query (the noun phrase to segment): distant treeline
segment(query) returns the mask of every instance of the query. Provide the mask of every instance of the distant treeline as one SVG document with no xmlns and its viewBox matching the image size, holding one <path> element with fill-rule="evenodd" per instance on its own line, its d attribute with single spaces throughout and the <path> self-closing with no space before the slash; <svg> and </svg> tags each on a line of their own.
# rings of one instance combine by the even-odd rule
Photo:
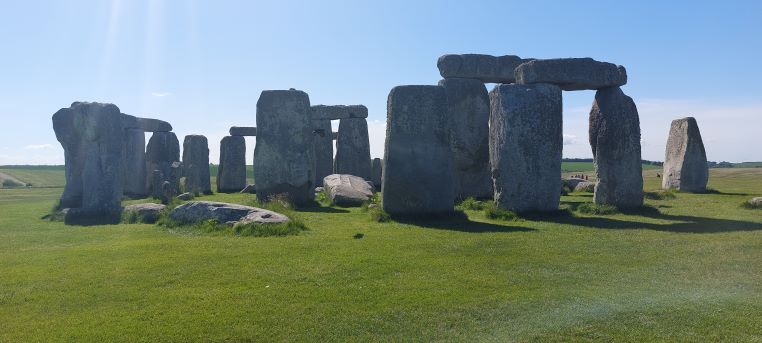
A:
<svg viewBox="0 0 762 343">
<path fill-rule="evenodd" d="M 594 159 L 590 158 L 564 158 L 563 157 L 562 162 L 587 162 L 592 163 Z M 656 161 L 642 160 L 642 163 L 645 164 L 649 165 L 662 166 L 664 162 Z"/>
</svg>

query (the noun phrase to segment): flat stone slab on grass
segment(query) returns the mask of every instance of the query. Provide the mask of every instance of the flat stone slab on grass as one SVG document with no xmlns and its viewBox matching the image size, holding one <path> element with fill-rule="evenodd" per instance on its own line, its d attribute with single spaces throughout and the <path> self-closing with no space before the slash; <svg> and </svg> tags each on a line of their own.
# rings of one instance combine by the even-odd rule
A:
<svg viewBox="0 0 762 343">
<path fill-rule="evenodd" d="M 625 68 L 611 63 L 597 61 L 591 58 L 562 58 L 556 59 L 533 60 L 523 63 L 515 69 L 516 84 L 531 84 L 544 83 L 557 85 L 563 90 L 567 91 L 580 90 L 595 90 L 603 88 L 621 86 L 627 84 L 627 76 Z"/>
<path fill-rule="evenodd" d="M 161 212 L 167 207 L 163 204 L 147 203 L 141 204 L 135 204 L 126 206 L 123 211 L 124 213 L 135 212 L 139 218 L 141 222 L 146 223 L 153 223 L 157 221 Z"/>
<path fill-rule="evenodd" d="M 370 184 L 362 178 L 357 176 L 345 174 L 333 174 L 325 177 L 323 181 L 324 190 L 332 203 L 341 206 L 359 206 L 364 202 L 369 201 L 373 194 L 373 190 Z"/>
<path fill-rule="evenodd" d="M 253 223 L 262 224 L 274 224 L 287 222 L 290 219 L 284 215 L 271 211 L 254 207 L 228 203 L 205 201 L 191 201 L 177 207 L 170 212 L 170 219 L 185 224 L 191 224 L 209 220 L 215 220 L 219 223 L 230 224 L 232 225 Z"/>
</svg>

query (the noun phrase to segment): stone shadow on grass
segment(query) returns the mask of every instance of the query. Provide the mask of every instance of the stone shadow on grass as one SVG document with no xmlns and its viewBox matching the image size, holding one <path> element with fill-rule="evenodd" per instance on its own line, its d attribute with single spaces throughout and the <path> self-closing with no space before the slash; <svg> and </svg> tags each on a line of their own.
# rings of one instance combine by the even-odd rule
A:
<svg viewBox="0 0 762 343">
<path fill-rule="evenodd" d="M 634 229 L 646 229 L 660 231 L 686 233 L 715 233 L 741 231 L 751 231 L 762 230 L 762 223 L 728 219 L 722 219 L 680 215 L 671 215 L 660 213 L 657 208 L 645 206 L 640 209 L 632 211 L 622 211 L 623 214 L 642 216 L 648 218 L 679 222 L 664 224 L 615 219 L 607 216 L 581 217 L 571 215 L 567 216 L 550 216 L 541 218 L 541 220 L 569 225 L 602 229 L 617 229 L 621 230 Z M 575 203 L 561 202 L 574 207 Z"/>
<path fill-rule="evenodd" d="M 412 216 L 391 216 L 395 222 L 423 227 L 433 229 L 473 233 L 500 233 L 523 232 L 529 232 L 536 231 L 536 229 L 517 226 L 501 225 L 490 223 L 471 221 L 465 213 L 456 211 L 450 214 L 431 218 L 427 218 Z"/>
<path fill-rule="evenodd" d="M 311 204 L 307 206 L 302 206 L 295 208 L 296 213 L 297 212 L 323 213 L 348 213 L 351 211 L 344 209 L 326 206 L 322 206 L 317 203 L 313 205 Z"/>
</svg>

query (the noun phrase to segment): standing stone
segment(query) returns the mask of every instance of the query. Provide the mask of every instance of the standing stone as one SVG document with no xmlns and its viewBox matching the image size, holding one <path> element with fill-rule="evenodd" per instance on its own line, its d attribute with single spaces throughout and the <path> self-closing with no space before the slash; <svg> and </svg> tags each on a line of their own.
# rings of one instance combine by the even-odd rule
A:
<svg viewBox="0 0 762 343">
<path fill-rule="evenodd" d="M 145 132 L 140 129 L 126 129 L 124 136 L 124 166 L 125 170 L 124 177 L 124 194 L 133 198 L 144 198 L 147 194 L 147 186 L 146 182 L 147 178 L 146 172 L 145 139 Z"/>
<path fill-rule="evenodd" d="M 180 153 L 179 142 L 176 136 L 173 132 L 155 132 L 151 137 L 146 148 L 146 167 L 148 177 L 147 184 L 153 189 L 155 185 L 153 178 L 153 170 L 159 170 L 165 179 L 169 179 L 173 173 L 172 164 L 180 160 Z M 179 193 L 179 182 L 170 184 L 174 189 L 174 193 Z M 157 190 L 151 189 L 149 193 L 155 194 Z"/>
<path fill-rule="evenodd" d="M 183 150 L 183 174 L 185 177 L 185 191 L 194 194 L 198 193 L 211 194 L 211 183 L 209 163 L 209 154 L 208 141 L 206 137 L 202 135 L 188 135 L 184 137 Z"/>
<path fill-rule="evenodd" d="M 662 182 L 662 188 L 667 189 L 673 188 L 688 192 L 705 192 L 709 174 L 705 149 L 696 120 L 692 116 L 672 121 L 667 143 Z"/>
<path fill-rule="evenodd" d="M 257 103 L 256 125 L 258 129 L 254 157 L 254 178 L 256 182 L 257 198 L 261 201 L 268 201 L 274 196 L 283 194 L 292 202 L 296 204 L 305 203 L 314 200 L 314 143 L 310 104 L 307 92 L 293 90 L 267 90 L 262 92 Z"/>
<path fill-rule="evenodd" d="M 640 136 L 639 118 L 636 106 L 632 99 L 624 94 L 619 87 L 614 87 L 597 90 L 590 116 L 589 136 L 594 158 L 594 165 L 597 176 L 597 183 L 594 194 L 594 203 L 599 204 L 608 204 L 623 208 L 635 208 L 643 205 L 643 189 Z"/>
<path fill-rule="evenodd" d="M 365 118 L 347 118 L 340 120 L 338 138 L 336 144 L 335 173 L 340 174 L 347 174 L 357 176 L 369 181 L 371 177 L 370 149 L 367 122 Z"/>
<path fill-rule="evenodd" d="M 315 186 L 322 186 L 324 177 L 333 174 L 333 143 L 331 127 L 331 120 L 312 120 L 313 129 L 314 127 L 313 135 L 315 154 L 315 164 L 314 168 L 315 172 Z"/>
<path fill-rule="evenodd" d="M 456 199 L 464 199 L 469 197 L 480 198 L 488 198 L 492 196 L 492 181 L 490 175 L 489 148 L 489 129 L 490 105 L 488 93 L 485 86 L 481 81 L 473 79 L 451 78 L 439 81 L 439 85 L 444 87 L 447 95 L 448 107 L 448 122 L 450 126 L 450 143 L 454 155 Z"/>
<path fill-rule="evenodd" d="M 494 184 L 494 201 L 498 207 L 518 212 L 541 211 L 554 211 L 558 209 L 560 198 L 558 184 L 561 174 L 562 142 L 562 100 L 561 89 L 555 85 L 545 84 L 524 85 L 502 84 L 496 86 L 490 93 L 491 108 L 490 125 L 490 151 L 492 180 Z"/>
<path fill-rule="evenodd" d="M 65 223 L 83 223 L 94 224 L 119 222 L 121 215 L 121 200 L 124 183 L 123 178 L 124 168 L 123 146 L 124 132 L 122 121 L 122 114 L 117 106 L 110 104 L 75 102 L 68 108 L 61 109 L 52 116 L 54 130 L 57 138 L 64 148 L 66 165 L 66 184 L 61 200 L 61 207 L 72 208 L 66 213 Z"/>
<path fill-rule="evenodd" d="M 387 112 L 387 125 L 382 186 L 383 191 L 382 208 L 391 215 L 414 216 L 438 215 L 451 212 L 454 206 L 453 159 L 448 137 L 448 127 L 446 123 L 447 109 L 447 98 L 443 86 L 397 86 L 392 89 L 388 97 Z"/>
<path fill-rule="evenodd" d="M 382 186 L 382 182 L 383 164 L 381 158 L 374 158 L 372 161 L 372 173 L 371 180 L 374 184 L 375 189 L 380 190 Z"/>
<path fill-rule="evenodd" d="M 218 192 L 239 192 L 247 186 L 245 153 L 246 149 L 245 140 L 243 136 L 226 136 L 221 140 L 220 155 L 217 179 L 217 188 Z"/>
</svg>

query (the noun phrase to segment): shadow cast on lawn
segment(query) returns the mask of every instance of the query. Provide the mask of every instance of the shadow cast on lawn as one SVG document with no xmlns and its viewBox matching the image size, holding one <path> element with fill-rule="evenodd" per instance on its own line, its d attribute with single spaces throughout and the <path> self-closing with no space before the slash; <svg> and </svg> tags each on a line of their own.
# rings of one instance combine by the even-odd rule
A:
<svg viewBox="0 0 762 343">
<path fill-rule="evenodd" d="M 351 211 L 344 209 L 332 207 L 322 206 L 318 204 L 315 205 L 312 205 L 304 207 L 299 207 L 294 210 L 297 212 L 322 213 L 348 213 Z"/>
<path fill-rule="evenodd" d="M 531 228 L 516 226 L 503 225 L 481 222 L 471 221 L 465 213 L 461 212 L 454 212 L 454 213 L 435 218 L 400 217 L 394 216 L 393 220 L 399 223 L 414 225 L 426 228 L 444 230 L 473 233 L 500 233 L 523 232 L 531 232 L 537 230 Z"/>
</svg>

